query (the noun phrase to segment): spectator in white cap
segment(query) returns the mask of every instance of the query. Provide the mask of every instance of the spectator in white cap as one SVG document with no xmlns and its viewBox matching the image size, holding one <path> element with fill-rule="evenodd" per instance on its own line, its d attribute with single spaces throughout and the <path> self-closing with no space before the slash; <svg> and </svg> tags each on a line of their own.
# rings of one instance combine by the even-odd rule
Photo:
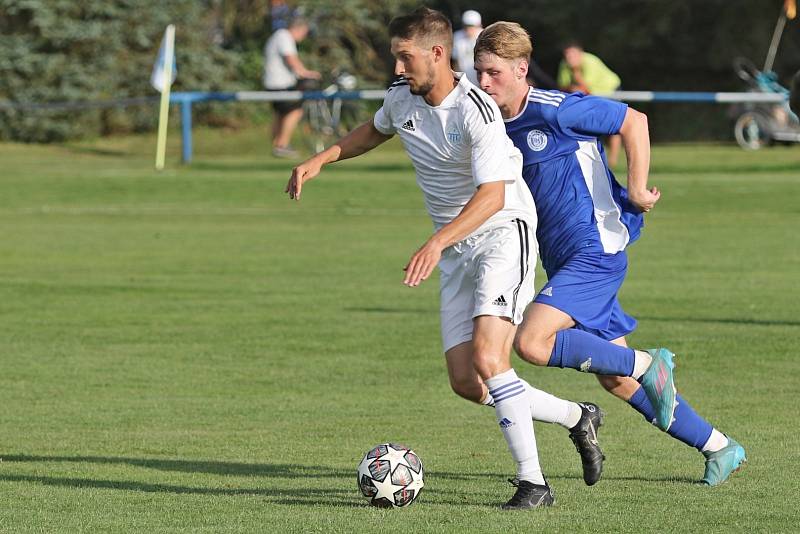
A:
<svg viewBox="0 0 800 534">
<path fill-rule="evenodd" d="M 465 73 L 468 78 L 474 85 L 478 86 L 478 82 L 476 73 L 474 69 L 474 61 L 473 52 L 476 41 L 479 35 L 483 29 L 481 15 L 476 10 L 467 10 L 462 15 L 462 23 L 463 29 L 454 32 L 453 39 L 452 61 L 454 69 Z"/>
</svg>

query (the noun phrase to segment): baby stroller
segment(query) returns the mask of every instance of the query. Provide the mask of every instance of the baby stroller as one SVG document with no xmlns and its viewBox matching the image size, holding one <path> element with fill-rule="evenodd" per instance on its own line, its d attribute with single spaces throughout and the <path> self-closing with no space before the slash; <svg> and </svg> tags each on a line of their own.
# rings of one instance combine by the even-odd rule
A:
<svg viewBox="0 0 800 534">
<path fill-rule="evenodd" d="M 734 68 L 738 76 L 747 83 L 749 91 L 754 92 L 778 94 L 787 99 L 780 103 L 748 103 L 742 106 L 738 114 L 734 127 L 734 133 L 737 143 L 743 148 L 749 150 L 756 150 L 766 145 L 771 145 L 777 143 L 793 143 L 800 142 L 800 121 L 797 115 L 792 112 L 788 104 L 789 90 L 777 81 L 777 75 L 771 71 L 762 71 L 758 69 L 748 60 L 744 58 L 738 58 L 734 63 Z"/>
</svg>

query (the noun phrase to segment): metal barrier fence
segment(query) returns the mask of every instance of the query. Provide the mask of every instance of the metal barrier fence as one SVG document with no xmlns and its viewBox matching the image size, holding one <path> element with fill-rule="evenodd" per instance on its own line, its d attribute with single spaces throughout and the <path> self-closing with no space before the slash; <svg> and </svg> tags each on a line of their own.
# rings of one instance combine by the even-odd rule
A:
<svg viewBox="0 0 800 534">
<path fill-rule="evenodd" d="M 191 162 L 193 154 L 192 123 L 192 105 L 198 103 L 216 101 L 267 102 L 278 101 L 334 99 L 349 100 L 383 100 L 386 90 L 375 90 L 347 91 L 254 91 L 232 92 L 175 92 L 170 95 L 170 103 L 180 105 L 182 141 L 182 162 L 187 163 Z M 607 96 L 612 99 L 629 102 L 664 102 L 732 104 L 737 103 L 784 103 L 787 97 L 774 93 L 744 92 L 664 92 L 642 91 L 619 91 Z M 104 101 L 74 102 L 27 103 L 0 101 L 0 109 L 40 110 L 79 109 L 114 107 L 123 107 L 157 102 L 158 97 L 138 97 Z"/>
<path fill-rule="evenodd" d="M 182 145 L 182 161 L 188 164 L 192 160 L 192 107 L 194 103 L 213 101 L 233 101 L 254 102 L 287 101 L 304 99 L 381 100 L 385 97 L 385 90 L 364 90 L 362 91 L 341 91 L 337 92 L 321 91 L 302 92 L 298 91 L 255 91 L 224 93 L 178 92 L 171 95 L 171 102 L 181 105 Z M 695 103 L 719 103 L 723 104 L 742 103 L 782 103 L 787 99 L 779 94 L 750 92 L 746 93 L 736 92 L 663 92 L 641 91 L 619 91 L 607 96 L 612 99 L 629 102 L 672 102 Z"/>
</svg>

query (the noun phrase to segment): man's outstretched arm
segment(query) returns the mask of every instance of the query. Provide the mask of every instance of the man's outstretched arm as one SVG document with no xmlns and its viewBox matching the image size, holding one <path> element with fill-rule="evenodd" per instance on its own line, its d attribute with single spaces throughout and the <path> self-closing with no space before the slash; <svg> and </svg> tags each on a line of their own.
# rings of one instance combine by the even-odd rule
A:
<svg viewBox="0 0 800 534">
<path fill-rule="evenodd" d="M 335 144 L 298 165 L 293 169 L 291 177 L 287 184 L 285 191 L 291 199 L 299 200 L 304 183 L 318 175 L 325 164 L 358 156 L 376 147 L 392 137 L 392 135 L 386 135 L 377 130 L 371 119 L 349 133 Z"/>
<path fill-rule="evenodd" d="M 493 215 L 505 206 L 505 181 L 497 181 L 482 184 L 460 213 L 452 221 L 441 228 L 413 255 L 405 268 L 406 273 L 403 283 L 413 288 L 428 278 L 440 260 L 442 251 L 446 248 L 460 241 L 477 229 Z"/>
</svg>

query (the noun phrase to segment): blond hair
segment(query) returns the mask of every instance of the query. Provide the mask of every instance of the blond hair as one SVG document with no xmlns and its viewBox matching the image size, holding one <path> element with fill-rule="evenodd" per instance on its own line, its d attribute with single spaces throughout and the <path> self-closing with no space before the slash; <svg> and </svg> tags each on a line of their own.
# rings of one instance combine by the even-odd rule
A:
<svg viewBox="0 0 800 534">
<path fill-rule="evenodd" d="M 475 57 L 482 53 L 490 53 L 504 59 L 513 61 L 523 59 L 529 62 L 532 51 L 530 36 L 524 28 L 517 23 L 502 21 L 498 21 L 485 28 L 478 37 L 474 50 Z"/>
</svg>

